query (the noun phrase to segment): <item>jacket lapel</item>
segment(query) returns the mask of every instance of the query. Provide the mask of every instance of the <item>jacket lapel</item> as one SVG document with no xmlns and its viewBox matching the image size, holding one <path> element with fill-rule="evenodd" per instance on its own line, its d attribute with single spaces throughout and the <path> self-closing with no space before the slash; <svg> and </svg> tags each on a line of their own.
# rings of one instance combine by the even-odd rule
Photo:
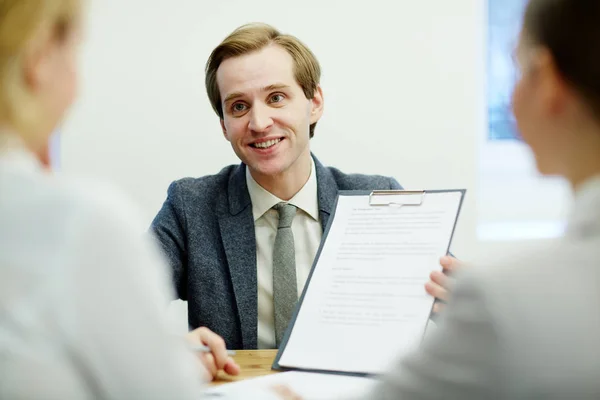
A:
<svg viewBox="0 0 600 400">
<path fill-rule="evenodd" d="M 223 201 L 218 203 L 219 213 L 219 226 L 227 260 L 241 327 L 243 345 L 245 349 L 257 349 L 257 327 L 258 319 L 256 255 L 256 242 L 254 220 L 252 213 L 251 201 L 246 182 L 246 166 L 242 164 L 232 172 L 229 180 L 227 193 L 223 195 Z M 319 213 L 322 229 L 326 228 L 338 194 L 338 186 L 331 172 L 319 162 L 313 154 L 317 177 L 317 188 L 319 207 Z"/>
<path fill-rule="evenodd" d="M 246 182 L 245 168 L 243 164 L 236 168 L 230 177 L 228 185 L 227 200 L 222 202 L 219 214 L 219 226 L 227 260 L 241 327 L 243 345 L 245 349 L 257 349 L 257 297 L 256 244 L 254 222 L 250 198 Z"/>
<path fill-rule="evenodd" d="M 325 230 L 335 203 L 338 193 L 338 186 L 330 170 L 323 166 L 317 158 L 312 154 L 315 163 L 317 178 L 317 187 L 319 208 L 319 212 L 321 221 L 322 229 Z"/>
</svg>

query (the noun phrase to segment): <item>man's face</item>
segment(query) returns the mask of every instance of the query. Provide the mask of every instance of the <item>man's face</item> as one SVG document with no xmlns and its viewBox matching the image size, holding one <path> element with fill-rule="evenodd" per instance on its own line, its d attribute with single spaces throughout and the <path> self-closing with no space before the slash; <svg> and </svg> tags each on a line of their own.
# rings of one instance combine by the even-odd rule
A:
<svg viewBox="0 0 600 400">
<path fill-rule="evenodd" d="M 250 169 L 255 179 L 264 176 L 272 177 L 297 170 L 297 165 L 310 157 L 309 140 L 309 126 L 318 121 L 322 114 L 323 98 L 319 87 L 313 99 L 307 99 L 302 89 L 295 79 L 293 59 L 285 49 L 276 45 L 270 45 L 256 52 L 224 60 L 217 71 L 217 81 L 220 91 L 224 116 L 221 122 L 225 137 L 231 144 L 236 154 Z"/>
</svg>

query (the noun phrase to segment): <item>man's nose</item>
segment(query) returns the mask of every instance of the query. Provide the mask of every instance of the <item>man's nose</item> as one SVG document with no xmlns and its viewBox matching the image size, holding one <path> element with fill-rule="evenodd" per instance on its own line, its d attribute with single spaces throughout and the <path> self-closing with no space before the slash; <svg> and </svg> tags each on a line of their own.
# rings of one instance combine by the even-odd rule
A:
<svg viewBox="0 0 600 400">
<path fill-rule="evenodd" d="M 270 114 L 270 110 L 268 106 L 259 104 L 255 104 L 251 109 L 250 114 L 249 129 L 256 132 L 263 132 L 269 129 L 273 124 L 273 120 Z"/>
</svg>

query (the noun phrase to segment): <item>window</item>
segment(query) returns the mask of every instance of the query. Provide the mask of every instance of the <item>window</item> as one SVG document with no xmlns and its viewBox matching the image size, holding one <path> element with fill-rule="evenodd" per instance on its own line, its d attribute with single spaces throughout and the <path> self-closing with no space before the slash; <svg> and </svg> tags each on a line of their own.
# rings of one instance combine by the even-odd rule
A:
<svg viewBox="0 0 600 400">
<path fill-rule="evenodd" d="M 509 140 L 517 138 L 517 131 L 510 104 L 511 93 L 516 80 L 516 73 L 511 56 L 518 37 L 522 14 L 526 0 L 488 0 L 488 34 L 487 63 L 488 77 L 487 81 L 488 107 L 488 140 Z"/>
<path fill-rule="evenodd" d="M 486 51 L 487 65 L 487 130 L 480 143 L 479 162 L 478 201 L 478 239 L 485 241 L 535 239 L 553 237 L 562 232 L 565 214 L 570 199 L 568 187 L 562 179 L 543 177 L 537 172 L 534 159 L 528 147 L 518 139 L 518 133 L 511 107 L 511 95 L 516 79 L 516 70 L 511 56 L 517 43 L 526 0 L 487 0 L 487 47 Z"/>
</svg>

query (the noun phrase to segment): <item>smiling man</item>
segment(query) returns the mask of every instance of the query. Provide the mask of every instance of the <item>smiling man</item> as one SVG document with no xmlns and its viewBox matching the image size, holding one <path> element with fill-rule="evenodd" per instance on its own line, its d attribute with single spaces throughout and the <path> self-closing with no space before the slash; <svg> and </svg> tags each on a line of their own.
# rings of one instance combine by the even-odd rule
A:
<svg viewBox="0 0 600 400">
<path fill-rule="evenodd" d="M 402 189 L 397 181 L 389 177 L 345 174 L 336 169 L 323 166 L 310 150 L 310 141 L 323 112 L 324 100 L 320 82 L 320 66 L 311 51 L 295 37 L 282 34 L 269 25 L 253 24 L 239 27 L 214 49 L 206 65 L 206 87 L 210 101 L 221 122 L 222 132 L 241 161 L 239 165 L 227 166 L 215 175 L 177 180 L 170 185 L 167 198 L 151 226 L 170 261 L 179 298 L 188 301 L 188 320 L 191 328 L 205 327 L 221 336 L 229 348 L 239 349 L 274 348 L 279 346 L 297 300 L 303 289 L 339 190 L 371 190 Z M 429 283 L 444 291 L 445 282 L 442 276 L 440 281 Z"/>
</svg>

